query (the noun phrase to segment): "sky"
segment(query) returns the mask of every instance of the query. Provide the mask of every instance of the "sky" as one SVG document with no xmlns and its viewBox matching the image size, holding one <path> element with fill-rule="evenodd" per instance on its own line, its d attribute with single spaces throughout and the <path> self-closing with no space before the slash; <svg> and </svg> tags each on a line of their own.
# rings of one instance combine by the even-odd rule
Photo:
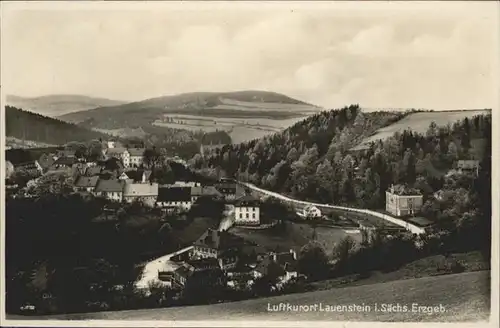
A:
<svg viewBox="0 0 500 328">
<path fill-rule="evenodd" d="M 77 94 L 129 101 L 136 101 L 159 96 L 198 91 L 268 90 L 277 92 L 327 108 L 334 108 L 355 103 L 367 108 L 426 108 L 431 109 L 494 108 L 498 102 L 497 85 L 499 39 L 498 28 L 498 3 L 416 3 L 302 3 L 264 4 L 241 3 L 227 4 L 211 2 L 192 5 L 149 3 L 124 5 L 91 3 L 70 4 L 45 2 L 34 5 L 3 3 L 2 10 L 2 84 L 4 93 L 30 97 L 52 94 Z"/>
</svg>

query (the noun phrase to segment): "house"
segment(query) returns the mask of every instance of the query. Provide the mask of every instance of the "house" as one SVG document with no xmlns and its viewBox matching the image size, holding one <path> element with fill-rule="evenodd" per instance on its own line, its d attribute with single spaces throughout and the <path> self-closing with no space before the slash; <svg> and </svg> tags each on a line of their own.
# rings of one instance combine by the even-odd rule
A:
<svg viewBox="0 0 500 328">
<path fill-rule="evenodd" d="M 76 152 L 75 150 L 65 149 L 66 150 L 61 150 L 56 153 L 56 157 L 58 158 L 65 157 L 74 157 L 76 156 Z"/>
<path fill-rule="evenodd" d="M 477 176 L 479 172 L 480 162 L 477 160 L 459 160 L 457 163 L 457 170 L 461 173 L 473 173 Z"/>
<path fill-rule="evenodd" d="M 294 250 L 290 249 L 290 252 L 283 252 L 279 253 L 271 252 L 256 266 L 255 271 L 255 276 L 258 278 L 266 276 L 269 276 L 276 279 L 277 283 L 276 285 L 278 288 L 290 280 L 298 277 L 297 256 Z"/>
<path fill-rule="evenodd" d="M 303 217 L 308 219 L 311 218 L 321 218 L 322 216 L 321 210 L 317 207 L 313 205 L 308 205 L 304 207 L 302 211 L 302 215 Z"/>
<path fill-rule="evenodd" d="M 183 289 L 187 287 L 192 288 L 192 290 L 196 290 L 196 288 L 213 286 L 222 283 L 224 279 L 224 274 L 217 260 L 212 258 L 190 260 L 182 265 L 173 272 L 172 279 L 172 286 Z"/>
<path fill-rule="evenodd" d="M 121 202 L 123 200 L 123 196 L 124 182 L 121 180 L 113 179 L 109 180 L 99 179 L 99 180 L 94 190 L 94 194 L 97 196 L 101 196 L 111 200 L 117 201 Z"/>
<path fill-rule="evenodd" d="M 235 267 L 242 249 L 246 243 L 244 239 L 226 231 L 221 231 L 209 229 L 193 244 L 192 258 L 196 259 L 203 258 L 214 258 L 218 260 L 222 269 L 227 270 Z"/>
<path fill-rule="evenodd" d="M 245 191 L 243 187 L 238 184 L 234 182 L 222 181 L 215 185 L 215 187 L 223 196 L 227 201 L 233 201 L 245 195 Z"/>
<path fill-rule="evenodd" d="M 93 192 L 98 182 L 99 178 L 98 176 L 94 176 L 90 177 L 86 176 L 79 176 L 74 183 L 74 184 L 73 188 L 75 192 L 80 191 L 82 191 Z"/>
<path fill-rule="evenodd" d="M 396 216 L 402 216 L 413 215 L 419 212 L 423 204 L 423 196 L 418 190 L 400 185 L 392 185 L 386 193 L 386 211 Z"/>
<path fill-rule="evenodd" d="M 128 152 L 128 165 L 126 164 L 124 159 L 125 168 L 126 167 L 140 167 L 143 163 L 145 148 L 129 148 L 125 154 L 126 157 Z"/>
<path fill-rule="evenodd" d="M 14 168 L 16 172 L 22 171 L 34 176 L 37 176 L 42 174 L 43 173 L 43 169 L 36 159 L 35 161 L 30 161 L 22 163 L 16 164 L 14 164 Z"/>
<path fill-rule="evenodd" d="M 102 173 L 103 169 L 101 166 L 90 166 L 92 167 L 87 167 L 85 173 L 86 176 L 98 176 Z"/>
<path fill-rule="evenodd" d="M 240 225 L 260 225 L 260 204 L 259 200 L 251 196 L 244 196 L 241 198 L 239 198 L 235 204 L 235 224 Z"/>
<path fill-rule="evenodd" d="M 156 206 L 163 208 L 177 209 L 184 210 L 188 210 L 192 207 L 191 194 L 191 188 L 187 187 L 164 187 L 158 189 L 158 196 L 156 202 Z"/>
<path fill-rule="evenodd" d="M 132 170 L 124 172 L 117 179 L 129 181 L 135 183 L 149 183 L 149 180 L 152 172 L 149 170 L 141 170 L 137 169 L 139 170 Z"/>
<path fill-rule="evenodd" d="M 135 201 L 139 201 L 148 206 L 153 207 L 157 199 L 159 190 L 157 183 L 128 183 L 126 182 L 124 187 L 123 196 L 123 200 L 128 203 L 134 202 Z"/>
<path fill-rule="evenodd" d="M 56 170 L 72 168 L 74 164 L 78 163 L 77 162 L 77 159 L 73 156 L 63 156 L 58 158 L 57 158 L 50 168 L 52 170 Z"/>
<path fill-rule="evenodd" d="M 200 182 L 188 181 L 175 181 L 173 185 L 171 186 L 184 187 L 201 187 L 201 183 Z"/>
</svg>

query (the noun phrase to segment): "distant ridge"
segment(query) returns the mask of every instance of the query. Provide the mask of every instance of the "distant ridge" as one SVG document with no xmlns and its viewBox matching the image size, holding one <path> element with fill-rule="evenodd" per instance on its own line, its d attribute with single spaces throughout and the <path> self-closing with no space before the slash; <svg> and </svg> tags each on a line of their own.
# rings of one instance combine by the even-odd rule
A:
<svg viewBox="0 0 500 328">
<path fill-rule="evenodd" d="M 89 110 L 60 115 L 60 119 L 68 122 L 75 123 L 91 128 L 109 129 L 136 128 L 150 125 L 167 113 L 171 113 L 202 116 L 217 113 L 223 116 L 238 113 L 247 112 L 257 115 L 265 112 L 286 113 L 302 116 L 306 112 L 318 112 L 321 108 L 279 93 L 265 91 L 247 90 L 232 92 L 195 92 L 151 98 L 141 101 L 112 106 L 104 106 Z"/>
<path fill-rule="evenodd" d="M 13 95 L 6 95 L 6 104 L 12 106 L 50 117 L 54 117 L 70 113 L 94 108 L 104 106 L 112 106 L 125 103 L 122 101 L 112 100 L 104 98 L 84 96 L 85 95 L 58 94 L 35 97 L 24 97 Z"/>
</svg>

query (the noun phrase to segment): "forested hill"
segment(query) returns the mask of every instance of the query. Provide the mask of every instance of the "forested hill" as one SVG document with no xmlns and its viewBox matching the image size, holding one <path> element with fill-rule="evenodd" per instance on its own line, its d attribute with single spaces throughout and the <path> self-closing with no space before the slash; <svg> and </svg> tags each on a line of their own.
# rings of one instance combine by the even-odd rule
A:
<svg viewBox="0 0 500 328">
<path fill-rule="evenodd" d="M 15 138 L 40 142 L 57 145 L 65 144 L 71 141 L 86 141 L 101 138 L 105 139 L 110 136 L 99 132 L 93 131 L 55 119 L 47 117 L 10 106 L 5 106 L 6 136 L 15 137 Z"/>
<path fill-rule="evenodd" d="M 412 113 L 382 112 L 363 113 L 357 105 L 341 109 L 322 112 L 294 125 L 281 133 L 242 144 L 228 145 L 203 157 L 197 155 L 191 161 L 192 165 L 208 174 L 233 176 L 241 180 L 248 181 L 265 188 L 304 200 L 366 208 L 381 209 L 385 208 L 385 192 L 391 184 L 404 184 L 422 191 L 425 201 L 430 200 L 436 191 L 450 192 L 453 198 L 464 202 L 456 206 L 465 206 L 464 196 L 470 200 L 477 196 L 467 193 L 476 191 L 472 188 L 473 178 L 463 185 L 448 185 L 443 176 L 455 166 L 458 159 L 476 158 L 482 162 L 484 184 L 488 186 L 491 156 L 491 114 L 472 116 L 456 123 L 439 127 L 430 120 L 428 130 L 423 135 L 407 130 L 388 138 L 371 143 L 368 150 L 354 152 L 349 150 L 365 137 L 370 135 L 379 128 L 393 123 Z M 438 205 L 431 202 L 428 206 Z M 460 214 L 465 211 L 457 209 Z"/>
</svg>

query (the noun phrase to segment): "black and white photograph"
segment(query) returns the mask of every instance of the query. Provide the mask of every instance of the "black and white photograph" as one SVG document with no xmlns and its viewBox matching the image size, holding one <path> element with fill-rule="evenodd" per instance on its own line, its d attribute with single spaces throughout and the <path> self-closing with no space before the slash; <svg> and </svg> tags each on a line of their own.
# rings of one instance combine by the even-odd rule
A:
<svg viewBox="0 0 500 328">
<path fill-rule="evenodd" d="M 484 327 L 498 327 L 498 203 L 498 124 L 500 49 L 499 2 L 379 1 L 278 1 L 274 2 L 230 1 L 1 1 L 1 11 L 1 253 L 1 326 L 220 326 L 304 327 L 396 323 L 472 323 Z"/>
</svg>

